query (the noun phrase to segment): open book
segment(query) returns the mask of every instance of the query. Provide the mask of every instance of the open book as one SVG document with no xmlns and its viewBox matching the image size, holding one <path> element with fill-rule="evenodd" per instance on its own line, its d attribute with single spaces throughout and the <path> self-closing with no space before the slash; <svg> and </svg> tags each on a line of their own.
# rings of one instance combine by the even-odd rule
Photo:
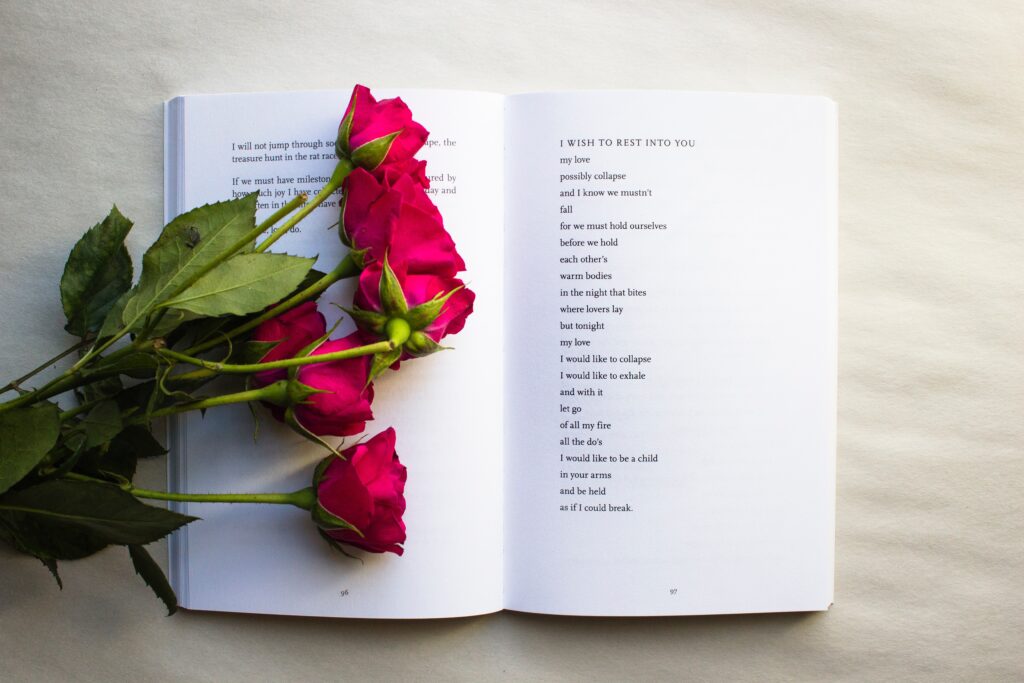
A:
<svg viewBox="0 0 1024 683">
<path fill-rule="evenodd" d="M 429 191 L 468 266 L 462 276 L 477 294 L 475 311 L 447 351 L 403 364 L 400 378 L 388 372 L 377 381 L 370 435 L 394 425 L 399 456 L 408 469 L 405 555 L 344 557 L 322 542 L 305 512 L 280 506 L 178 504 L 177 509 L 203 518 L 170 539 L 170 579 L 185 608 L 304 615 L 397 618 L 450 617 L 505 609 L 575 615 L 658 615 L 825 610 L 833 595 L 836 377 L 836 114 L 833 102 L 819 97 L 659 92 L 569 92 L 505 96 L 477 92 L 378 90 L 380 97 L 401 96 L 432 135 L 419 157 L 428 160 Z M 166 213 L 168 219 L 194 206 L 260 190 L 261 219 L 301 191 L 317 192 L 335 167 L 334 140 L 349 90 L 180 97 L 166 107 Z M 256 441 L 249 409 L 235 405 L 180 419 L 171 431 L 170 487 L 189 492 L 286 491 L 303 488 L 324 451 L 263 414 Z M 319 256 L 331 268 L 345 252 L 336 230 L 338 203 L 331 200 L 276 245 L 274 250 Z M 323 301 L 351 299 L 333 288 Z"/>
</svg>

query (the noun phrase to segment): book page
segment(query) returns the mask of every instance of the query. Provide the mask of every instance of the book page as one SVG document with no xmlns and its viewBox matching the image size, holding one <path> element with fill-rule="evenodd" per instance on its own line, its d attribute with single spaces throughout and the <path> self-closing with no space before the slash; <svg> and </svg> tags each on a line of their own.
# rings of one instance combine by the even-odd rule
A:
<svg viewBox="0 0 1024 683">
<path fill-rule="evenodd" d="M 464 331 L 444 341 L 456 349 L 403 363 L 399 372 L 388 372 L 375 383 L 374 420 L 366 425 L 369 437 L 393 425 L 397 433 L 397 452 L 408 469 L 405 555 L 354 552 L 358 559 L 346 558 L 321 539 L 307 512 L 284 506 L 187 504 L 177 509 L 203 518 L 171 538 L 171 577 L 183 606 L 194 609 L 329 616 L 416 618 L 453 616 L 494 611 L 502 608 L 501 441 L 503 387 L 500 366 L 502 339 L 502 97 L 483 93 L 374 90 L 378 99 L 400 95 L 432 134 L 419 157 L 428 160 L 429 191 L 469 268 L 462 276 L 478 296 Z M 300 192 L 316 193 L 335 167 L 334 140 L 351 91 L 187 97 L 171 102 L 168 111 L 168 134 L 180 129 L 181 147 L 168 149 L 168 218 L 191 207 L 261 190 L 259 220 Z M 172 433 L 171 486 L 189 492 L 290 492 L 309 485 L 313 467 L 327 452 L 278 423 L 259 406 L 259 435 L 253 440 L 254 423 L 246 405 L 212 408 L 203 419 L 190 413 Z M 274 246 L 274 251 L 320 256 L 316 268 L 330 270 L 346 252 L 338 237 L 336 197 L 331 199 Z M 351 306 L 352 279 L 329 289 L 318 305 L 331 324 L 339 315 L 330 302 Z M 332 336 L 345 336 L 355 327 L 347 320 Z"/>
<path fill-rule="evenodd" d="M 586 615 L 656 615 L 811 610 L 827 609 L 832 597 L 836 351 L 835 111 L 824 98 L 649 92 L 528 94 L 508 98 L 506 108 L 506 607 L 517 610 Z"/>
</svg>

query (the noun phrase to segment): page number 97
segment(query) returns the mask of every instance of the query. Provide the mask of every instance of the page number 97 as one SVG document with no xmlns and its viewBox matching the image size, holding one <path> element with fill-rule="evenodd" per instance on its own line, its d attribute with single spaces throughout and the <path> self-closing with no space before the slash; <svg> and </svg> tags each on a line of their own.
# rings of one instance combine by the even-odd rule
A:
<svg viewBox="0 0 1024 683">
<path fill-rule="evenodd" d="M 669 595 L 673 596 L 677 595 L 678 591 L 678 589 L 676 588 L 673 588 L 669 589 Z"/>
</svg>

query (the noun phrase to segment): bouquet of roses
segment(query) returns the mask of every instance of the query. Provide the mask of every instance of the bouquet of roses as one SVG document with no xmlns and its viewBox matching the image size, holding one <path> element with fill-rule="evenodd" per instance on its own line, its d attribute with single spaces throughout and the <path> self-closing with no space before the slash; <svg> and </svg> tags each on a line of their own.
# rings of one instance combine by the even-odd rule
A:
<svg viewBox="0 0 1024 683">
<path fill-rule="evenodd" d="M 142 501 L 149 500 L 281 504 L 307 509 L 322 536 L 332 545 L 403 554 L 406 470 L 396 454 L 396 433 L 391 427 L 342 451 L 326 439 L 360 434 L 373 416 L 374 379 L 403 362 L 440 351 L 443 337 L 460 332 L 473 308 L 474 295 L 457 276 L 466 267 L 429 196 L 424 161 L 415 159 L 428 134 L 400 99 L 376 101 L 368 89 L 357 85 L 341 121 L 336 144 L 338 163 L 329 181 L 312 200 L 302 194 L 257 225 L 257 193 L 191 210 L 170 222 L 144 256 L 137 282 L 124 241 L 133 224 L 115 208 L 71 249 L 59 287 L 69 333 L 81 339 L 72 348 L 2 388 L 8 399 L 0 405 L 0 539 L 43 562 L 60 584 L 57 561 L 83 558 L 111 545 L 126 546 L 136 570 L 173 613 L 177 601 L 163 573 L 143 547 L 196 519 Z M 276 419 L 327 449 L 307 488 L 289 493 L 186 493 L 146 490 L 132 484 L 138 459 L 166 453 L 152 433 L 153 419 L 242 402 L 264 405 Z M 340 191 L 339 235 L 350 251 L 328 272 L 313 270 L 314 260 L 268 250 L 318 205 Z M 357 326 L 355 333 L 334 340 L 315 301 L 332 283 L 351 277 L 359 278 L 354 300 L 345 310 Z M 77 359 L 52 380 L 29 390 L 25 382 L 69 355 Z M 211 379 L 237 377 L 228 393 L 209 393 Z M 65 394 L 64 408 L 53 400 Z"/>
</svg>

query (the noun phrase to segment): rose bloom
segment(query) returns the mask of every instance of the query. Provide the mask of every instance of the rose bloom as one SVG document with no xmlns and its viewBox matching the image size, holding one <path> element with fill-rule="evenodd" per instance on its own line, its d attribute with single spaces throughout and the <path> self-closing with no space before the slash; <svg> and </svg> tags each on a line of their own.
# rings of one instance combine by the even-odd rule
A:
<svg viewBox="0 0 1024 683">
<path fill-rule="evenodd" d="M 381 181 L 363 169 L 355 169 L 345 181 L 345 195 L 341 212 L 340 233 L 348 246 L 356 250 L 365 250 L 364 262 L 381 262 L 386 255 L 393 268 L 402 265 L 410 272 L 452 276 L 465 269 L 465 263 L 457 251 L 453 240 L 444 227 L 441 215 L 420 184 L 409 176 L 400 176 L 392 182 Z"/>
<path fill-rule="evenodd" d="M 391 135 L 395 135 L 380 163 L 369 170 L 384 174 L 390 165 L 406 162 L 418 152 L 428 137 L 428 131 L 412 119 L 412 114 L 408 107 L 400 98 L 386 99 L 377 101 L 366 86 L 357 85 L 354 89 L 339 128 L 336 150 L 339 157 L 351 155 L 363 145 Z M 345 126 L 351 113 L 351 123 L 346 136 Z"/>
<path fill-rule="evenodd" d="M 374 393 L 372 384 L 367 385 L 372 359 L 371 355 L 299 366 L 293 380 L 324 393 L 314 393 L 293 407 L 293 417 L 304 429 L 318 436 L 346 436 L 360 433 L 365 427 L 365 423 L 373 418 L 371 407 Z M 315 348 L 309 355 L 315 356 L 363 346 L 362 336 L 357 332 L 342 339 L 327 341 Z M 271 411 L 277 419 L 285 421 L 285 409 L 271 405 Z"/>
<path fill-rule="evenodd" d="M 259 360 L 262 363 L 292 358 L 300 351 L 326 334 L 326 320 L 318 310 L 315 302 L 308 301 L 276 317 L 261 323 L 253 332 L 251 340 L 259 342 L 280 342 Z M 286 379 L 287 369 L 262 371 L 253 376 L 253 381 L 256 386 L 265 386 L 279 380 Z"/>
<path fill-rule="evenodd" d="M 436 342 L 440 342 L 443 337 L 455 334 L 462 330 L 468 317 L 472 312 L 476 294 L 464 286 L 460 279 L 452 277 L 440 277 L 428 274 L 407 273 L 401 267 L 394 271 L 410 309 L 459 288 L 445 303 L 436 319 L 423 328 L 422 332 Z M 354 300 L 355 304 L 360 310 L 384 313 L 379 294 L 380 281 L 382 276 L 382 267 L 378 264 L 373 264 L 362 271 Z"/>
<path fill-rule="evenodd" d="M 402 176 L 407 177 L 420 185 L 424 188 L 430 188 L 430 182 L 426 172 L 426 161 L 414 159 L 409 159 L 402 162 L 396 162 L 380 167 L 374 174 L 378 179 L 389 185 L 394 185 Z"/>
<path fill-rule="evenodd" d="M 356 445 L 342 452 L 341 457 L 331 455 L 318 466 L 314 482 L 317 493 L 318 505 L 313 514 L 324 535 L 336 543 L 347 544 L 375 553 L 392 552 L 401 556 L 406 538 L 406 528 L 402 518 L 406 508 L 404 490 L 407 473 L 395 450 L 395 430 L 390 428 L 365 442 Z M 338 523 L 338 519 L 358 529 L 358 533 Z"/>
</svg>

